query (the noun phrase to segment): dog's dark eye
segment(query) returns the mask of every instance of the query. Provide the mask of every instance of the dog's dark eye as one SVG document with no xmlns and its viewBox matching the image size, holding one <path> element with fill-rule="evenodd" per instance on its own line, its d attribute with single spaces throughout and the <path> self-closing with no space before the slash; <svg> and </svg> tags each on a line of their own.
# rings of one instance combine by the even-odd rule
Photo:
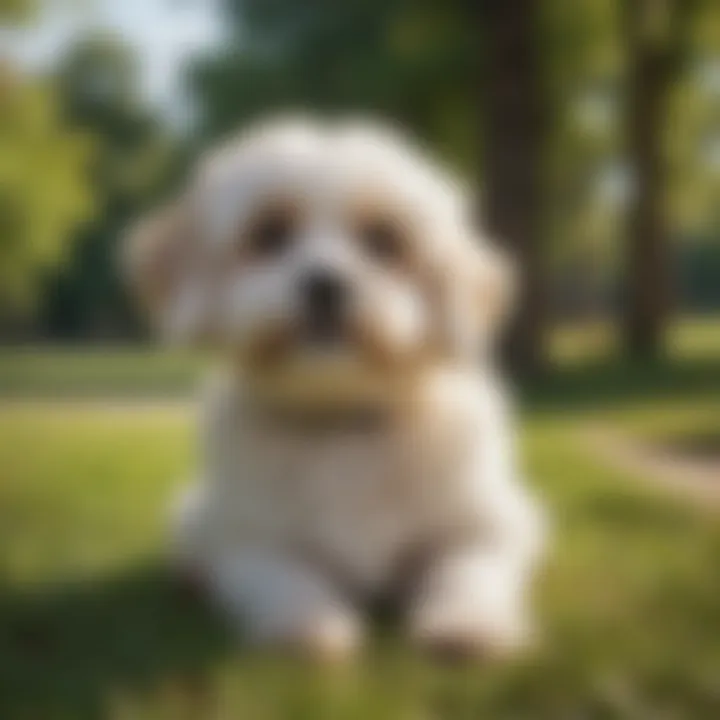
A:
<svg viewBox="0 0 720 720">
<path fill-rule="evenodd" d="M 286 210 L 273 210 L 260 216 L 251 224 L 247 237 L 247 243 L 250 253 L 254 258 L 267 259 L 281 255 L 291 244 L 295 230 L 296 221 L 293 213 Z"/>
<path fill-rule="evenodd" d="M 360 225 L 358 231 L 360 240 L 367 253 L 379 262 L 390 265 L 397 264 L 403 260 L 406 248 L 404 234 L 397 221 L 387 218 L 374 218 L 363 221 Z"/>
</svg>

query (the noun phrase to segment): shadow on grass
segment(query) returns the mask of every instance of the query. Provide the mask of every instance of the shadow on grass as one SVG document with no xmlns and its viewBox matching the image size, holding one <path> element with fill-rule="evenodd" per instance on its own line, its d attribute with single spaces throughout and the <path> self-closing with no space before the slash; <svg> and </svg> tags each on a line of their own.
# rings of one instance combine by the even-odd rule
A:
<svg viewBox="0 0 720 720">
<path fill-rule="evenodd" d="M 174 583 L 160 564 L 133 567 L 120 574 L 57 587 L 16 590 L 0 587 L 0 718 L 83 718 L 107 717 L 109 706 L 128 694 L 154 693 L 164 682 L 189 694 L 201 692 L 206 672 L 229 652 L 231 643 L 226 630 L 201 603 Z"/>
<path fill-rule="evenodd" d="M 543 411 L 554 411 L 560 409 L 582 410 L 587 409 L 599 410 L 633 402 L 679 398 L 687 399 L 717 396 L 720 400 L 720 379 L 719 360 L 715 358 L 693 360 L 660 362 L 653 364 L 618 364 L 589 365 L 552 371 L 543 377 L 525 383 L 521 389 L 521 396 L 528 409 Z"/>
</svg>

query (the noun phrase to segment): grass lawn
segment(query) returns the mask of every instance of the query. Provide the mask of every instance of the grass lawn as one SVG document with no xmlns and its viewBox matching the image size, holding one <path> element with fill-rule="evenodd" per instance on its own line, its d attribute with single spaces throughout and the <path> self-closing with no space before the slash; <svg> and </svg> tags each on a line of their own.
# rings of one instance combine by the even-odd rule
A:
<svg viewBox="0 0 720 720">
<path fill-rule="evenodd" d="M 524 395 L 523 445 L 530 478 L 547 499 L 556 521 L 554 550 L 536 589 L 544 636 L 534 655 L 509 665 L 452 669 L 432 666 L 406 646 L 393 630 L 378 629 L 364 659 L 354 667 L 329 671 L 294 665 L 242 652 L 218 619 L 170 583 L 162 564 L 164 509 L 176 486 L 191 469 L 194 452 L 191 412 L 185 403 L 118 401 L 128 396 L 186 396 L 198 367 L 198 359 L 132 351 L 3 351 L 0 358 L 0 464 L 0 719 L 5 720 L 184 718 L 196 720 L 286 718 L 555 720 L 620 718 L 709 720 L 720 717 L 720 510 L 686 503 L 613 469 L 583 443 L 583 429 L 596 422 L 642 435 L 720 431 L 720 323 L 707 321 L 677 328 L 671 362 L 653 369 L 567 360 L 563 371 L 529 388 Z M 567 349 L 580 347 L 576 337 L 558 343 Z"/>
</svg>

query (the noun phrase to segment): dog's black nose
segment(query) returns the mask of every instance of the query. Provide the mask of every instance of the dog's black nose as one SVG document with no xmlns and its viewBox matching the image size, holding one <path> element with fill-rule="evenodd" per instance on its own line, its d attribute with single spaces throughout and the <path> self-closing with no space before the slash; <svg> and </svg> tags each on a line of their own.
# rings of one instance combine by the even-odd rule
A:
<svg viewBox="0 0 720 720">
<path fill-rule="evenodd" d="M 316 330 L 321 334 L 330 334 L 336 332 L 341 324 L 347 300 L 347 287 L 342 279 L 328 271 L 317 271 L 304 278 L 302 286 L 302 296 L 311 330 Z"/>
<path fill-rule="evenodd" d="M 307 307 L 312 315 L 329 315 L 340 312 L 345 300 L 346 288 L 344 283 L 341 279 L 326 271 L 311 274 L 304 280 L 303 289 L 304 296 Z"/>
</svg>

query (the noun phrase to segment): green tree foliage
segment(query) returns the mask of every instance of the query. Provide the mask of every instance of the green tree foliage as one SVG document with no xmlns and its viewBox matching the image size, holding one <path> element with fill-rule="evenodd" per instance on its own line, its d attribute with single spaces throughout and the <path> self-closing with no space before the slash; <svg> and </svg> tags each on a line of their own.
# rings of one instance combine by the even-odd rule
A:
<svg viewBox="0 0 720 720">
<path fill-rule="evenodd" d="M 93 209 L 93 196 L 87 172 L 92 156 L 92 144 L 86 135 L 71 129 L 62 115 L 56 92 L 45 83 L 24 78 L 9 67 L 0 67 L 0 301 L 8 307 L 28 309 L 45 273 L 68 260 L 71 243 L 78 226 L 89 218 Z"/>
<path fill-rule="evenodd" d="M 156 199 L 171 177 L 177 155 L 175 142 L 158 116 L 149 109 L 139 94 L 138 69 L 131 49 L 115 38 L 101 35 L 83 40 L 70 50 L 60 64 L 55 79 L 66 116 L 74 125 L 92 133 L 96 140 L 96 150 L 90 170 L 90 176 L 101 205 L 97 220 L 80 235 L 68 271 L 55 278 L 49 287 L 43 310 L 43 320 L 47 332 L 54 336 L 69 337 L 85 335 L 110 336 L 127 333 L 135 327 L 134 315 L 117 272 L 117 241 L 128 221 Z"/>
<path fill-rule="evenodd" d="M 37 9 L 37 0 L 0 0 L 0 21 L 12 23 L 22 23 L 26 22 L 33 16 Z"/>
<path fill-rule="evenodd" d="M 475 169 L 478 134 L 471 109 L 474 105 L 476 82 L 476 38 L 474 26 L 465 22 L 456 0 L 442 4 L 428 0 L 309 0 L 300 4 L 291 0 L 224 0 L 223 9 L 230 38 L 223 50 L 196 63 L 190 81 L 201 112 L 200 128 L 203 138 L 214 138 L 234 130 L 239 124 L 274 111 L 306 109 L 325 111 L 359 111 L 381 114 L 414 129 L 420 137 L 432 142 L 457 164 L 469 170 Z"/>
<path fill-rule="evenodd" d="M 682 73 L 671 92 L 667 131 L 667 145 L 669 213 L 672 226 L 688 238 L 715 235 L 716 241 L 720 246 L 720 6 L 712 0 L 701 0 L 689 20 L 686 32 L 686 44 L 679 69 Z"/>
</svg>

